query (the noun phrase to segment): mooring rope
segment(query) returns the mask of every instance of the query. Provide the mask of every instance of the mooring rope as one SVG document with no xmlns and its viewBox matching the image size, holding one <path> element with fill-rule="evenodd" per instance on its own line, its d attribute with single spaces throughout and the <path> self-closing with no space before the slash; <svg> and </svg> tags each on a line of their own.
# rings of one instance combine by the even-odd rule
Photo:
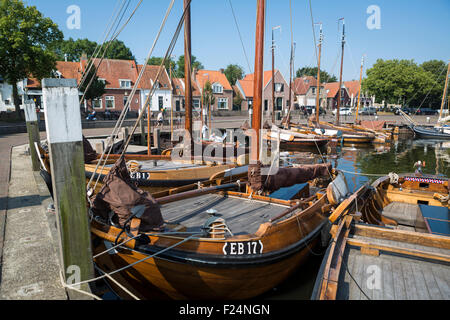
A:
<svg viewBox="0 0 450 320">
<path fill-rule="evenodd" d="M 175 248 L 180 245 L 197 237 L 203 235 L 203 233 L 198 233 L 193 235 L 192 235 L 173 245 L 146 257 L 133 263 L 123 267 L 111 272 L 95 278 L 83 281 L 73 284 L 64 284 L 64 286 L 69 288 L 72 289 L 75 287 L 102 279 L 106 277 L 123 271 L 134 266 L 147 260 L 155 257 L 163 253 Z"/>
</svg>

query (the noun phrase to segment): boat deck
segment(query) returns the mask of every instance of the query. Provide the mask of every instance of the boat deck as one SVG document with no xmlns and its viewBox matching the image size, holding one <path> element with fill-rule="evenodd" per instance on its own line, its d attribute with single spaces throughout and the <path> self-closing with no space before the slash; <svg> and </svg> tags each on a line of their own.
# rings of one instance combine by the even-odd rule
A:
<svg viewBox="0 0 450 320">
<path fill-rule="evenodd" d="M 163 171 L 167 170 L 188 169 L 193 168 L 208 167 L 205 165 L 187 162 L 177 162 L 165 160 L 148 160 L 144 161 L 138 160 L 137 163 L 139 163 L 141 171 L 159 171 L 157 170 Z M 110 168 L 115 164 L 110 164 L 105 166 Z"/>
<path fill-rule="evenodd" d="M 277 204 L 239 198 L 229 197 L 216 194 L 209 194 L 183 200 L 172 203 L 164 204 L 161 209 L 164 220 L 170 223 L 179 224 L 187 228 L 186 232 L 201 232 L 201 228 L 210 216 L 207 210 L 215 210 L 218 217 L 225 219 L 226 223 L 228 227 L 234 235 L 247 234 L 252 234 L 256 232 L 261 224 L 285 211 L 289 207 Z"/>
<path fill-rule="evenodd" d="M 409 256 L 395 255 L 380 251 L 379 256 L 372 256 L 361 253 L 360 247 L 349 246 L 344 253 L 344 264 L 341 269 L 339 277 L 340 281 L 338 287 L 336 300 L 446 300 L 450 299 L 450 265 L 422 260 Z M 394 246 L 449 255 L 450 250 L 428 247 L 395 241 L 354 236 L 351 238 L 375 244 Z M 350 273 L 355 280 L 351 278 Z"/>
<path fill-rule="evenodd" d="M 356 222 L 348 215 L 339 225 L 320 269 L 311 299 L 331 300 L 450 300 L 450 238 L 433 234 L 369 225 Z"/>
</svg>

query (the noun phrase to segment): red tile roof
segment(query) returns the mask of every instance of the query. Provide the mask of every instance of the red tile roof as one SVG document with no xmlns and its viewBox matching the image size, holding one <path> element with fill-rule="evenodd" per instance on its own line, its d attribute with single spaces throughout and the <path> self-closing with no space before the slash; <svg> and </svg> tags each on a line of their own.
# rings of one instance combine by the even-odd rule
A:
<svg viewBox="0 0 450 320">
<path fill-rule="evenodd" d="M 81 64 L 79 62 L 75 62 L 57 61 L 56 64 L 56 69 L 61 73 L 61 77 L 67 79 L 76 79 L 78 84 L 80 83 L 81 77 L 83 72 Z"/>
<path fill-rule="evenodd" d="M 185 79 L 183 78 L 174 78 L 172 79 L 173 83 L 173 94 L 177 96 L 185 96 Z M 192 94 L 195 97 L 200 97 L 201 93 L 195 81 L 192 81 L 191 83 L 193 91 Z"/>
<path fill-rule="evenodd" d="M 337 94 L 339 89 L 339 82 L 335 82 L 331 83 L 325 83 L 324 86 L 326 91 L 328 92 L 327 95 L 328 98 L 332 98 L 336 97 Z"/>
<path fill-rule="evenodd" d="M 359 92 L 360 86 L 359 81 L 353 80 L 355 81 L 348 81 L 344 82 L 344 84 L 348 91 L 350 97 L 351 97 L 353 93 L 354 98 L 355 97 L 357 97 Z"/>
<path fill-rule="evenodd" d="M 155 81 L 159 71 L 160 66 L 151 65 L 147 65 L 144 72 L 143 76 L 138 86 L 139 89 L 150 90 L 152 87 L 152 85 Z M 168 75 L 164 67 L 159 76 L 158 82 L 162 85 L 159 87 L 163 90 L 172 90 L 172 86 Z M 139 75 L 144 65 L 137 65 L 138 71 L 137 71 Z"/>
<path fill-rule="evenodd" d="M 311 86 L 316 87 L 317 87 L 317 80 L 315 77 L 311 76 L 304 76 L 306 77 L 296 78 L 294 80 L 294 86 L 293 90 L 296 95 L 305 95 Z M 322 83 L 321 88 L 323 85 Z"/>
<path fill-rule="evenodd" d="M 250 98 L 254 97 L 253 96 L 254 84 L 253 80 L 238 80 L 239 84 L 242 89 L 244 93 L 245 97 Z"/>
<path fill-rule="evenodd" d="M 27 84 L 26 88 L 41 88 L 41 85 L 40 81 L 35 78 L 28 78 L 27 80 Z"/>
<path fill-rule="evenodd" d="M 106 89 L 116 89 L 120 88 L 120 80 L 131 80 L 131 86 L 133 86 L 137 80 L 138 74 L 137 67 L 135 61 L 131 60 L 104 59 L 100 65 L 97 70 L 97 75 L 98 77 L 106 80 Z M 94 64 L 96 67 L 99 63 L 99 59 L 94 59 Z M 85 67 L 88 61 L 83 60 L 83 66 Z"/>
<path fill-rule="evenodd" d="M 199 70 L 196 75 L 196 77 L 197 83 L 200 88 L 204 87 L 207 81 L 208 81 L 212 84 L 211 85 L 215 83 L 219 83 L 223 86 L 224 90 L 232 90 L 232 88 L 228 80 L 225 75 L 225 74 L 220 71 L 208 70 Z"/>
<path fill-rule="evenodd" d="M 263 88 L 267 86 L 271 80 L 272 78 L 272 70 L 268 70 L 270 71 L 264 71 L 263 76 Z M 249 74 L 245 76 L 243 80 L 246 81 L 254 81 L 254 74 Z M 278 71 L 279 72 L 276 68 L 274 71 L 274 73 L 275 75 Z M 253 97 L 253 94 L 252 95 Z"/>
</svg>

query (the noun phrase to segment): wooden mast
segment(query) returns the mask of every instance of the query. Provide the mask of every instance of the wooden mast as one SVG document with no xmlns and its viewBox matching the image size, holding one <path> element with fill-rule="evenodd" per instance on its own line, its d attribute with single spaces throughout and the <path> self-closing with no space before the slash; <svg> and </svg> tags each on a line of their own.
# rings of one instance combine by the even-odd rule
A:
<svg viewBox="0 0 450 320">
<path fill-rule="evenodd" d="M 338 96 L 337 111 L 336 115 L 337 114 L 336 122 L 339 126 L 340 120 L 340 110 L 342 95 L 342 83 L 343 63 L 344 54 L 345 38 L 345 22 L 344 18 L 339 19 L 343 21 L 343 25 L 342 44 L 341 63 L 340 73 L 339 90 Z"/>
<path fill-rule="evenodd" d="M 320 22 L 320 32 L 319 39 L 318 66 L 317 82 L 317 86 L 316 95 L 317 93 L 316 100 L 316 124 L 319 125 L 320 102 L 320 90 L 321 82 L 320 84 L 321 62 L 321 53 L 323 38 L 323 34 L 322 25 Z"/>
<path fill-rule="evenodd" d="M 272 124 L 275 123 L 275 70 L 274 72 L 275 64 L 275 57 L 274 51 L 275 51 L 274 32 L 274 28 L 272 28 Z"/>
<path fill-rule="evenodd" d="M 358 120 L 358 117 L 360 105 L 360 100 L 362 85 L 362 77 L 364 61 L 364 57 L 363 55 L 361 62 L 360 76 L 359 87 L 358 97 L 357 104 L 356 114 L 355 123 L 356 124 Z"/>
<path fill-rule="evenodd" d="M 440 119 L 441 121 L 444 106 L 445 104 L 445 100 L 447 93 L 448 86 L 448 82 L 450 71 L 450 60 L 449 60 L 447 73 L 446 75 L 446 79 L 444 87 L 444 89 L 441 106 L 439 118 L 438 122 Z"/>
<path fill-rule="evenodd" d="M 172 142 L 173 138 L 173 104 L 171 105 L 170 118 L 170 128 L 171 136 L 170 134 L 171 140 Z M 169 79 L 170 85 L 172 85 L 172 71 L 171 60 L 169 60 L 169 74 L 170 72 Z"/>
<path fill-rule="evenodd" d="M 190 0 L 184 0 L 184 6 L 186 9 L 184 26 L 185 34 L 184 48 L 185 54 L 185 117 L 185 128 L 189 133 L 192 140 L 192 94 L 191 75 L 192 71 L 191 66 L 191 19 Z"/>
<path fill-rule="evenodd" d="M 264 42 L 265 13 L 265 0 L 257 0 L 257 13 L 256 26 L 255 49 L 255 64 L 254 87 L 254 94 L 252 127 L 256 133 L 256 149 L 251 153 L 251 161 L 259 161 L 260 145 L 260 134 L 262 118 L 262 114 L 261 110 L 262 104 L 263 76 Z"/>
<path fill-rule="evenodd" d="M 291 42 L 291 49 L 290 68 L 290 74 L 289 93 L 289 108 L 288 113 L 286 117 L 287 128 L 290 129 L 290 114 L 292 109 L 293 103 L 292 98 L 293 78 L 293 74 L 294 70 L 293 70 L 294 50 L 294 44 L 295 43 Z"/>
<path fill-rule="evenodd" d="M 150 101 L 147 105 L 147 140 L 148 156 L 151 156 L 151 118 L 151 104 Z"/>
</svg>

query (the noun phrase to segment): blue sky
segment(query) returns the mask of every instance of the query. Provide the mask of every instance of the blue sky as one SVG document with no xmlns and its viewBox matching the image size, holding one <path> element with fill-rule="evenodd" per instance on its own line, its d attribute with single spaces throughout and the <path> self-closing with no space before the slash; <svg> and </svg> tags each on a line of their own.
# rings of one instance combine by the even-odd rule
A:
<svg viewBox="0 0 450 320">
<path fill-rule="evenodd" d="M 345 18 L 347 39 L 344 57 L 344 80 L 358 79 L 361 56 L 366 53 L 365 71 L 379 58 L 386 59 L 413 59 L 419 63 L 433 59 L 448 61 L 450 57 L 450 43 L 448 33 L 450 29 L 450 0 L 311 0 L 314 22 L 323 22 L 324 38 L 322 61 L 322 69 L 339 76 L 340 33 L 338 31 L 338 18 Z M 254 56 L 256 5 L 257 0 L 192 0 L 191 10 L 192 26 L 192 53 L 208 69 L 217 70 L 231 64 L 238 64 L 243 67 L 246 73 L 250 72 L 230 6 L 231 1 L 236 17 L 250 64 L 250 69 L 254 69 Z M 46 16 L 54 20 L 60 27 L 66 37 L 85 38 L 96 41 L 101 41 L 115 7 L 119 4 L 119 0 L 25 0 L 26 5 L 34 5 Z M 133 19 L 119 37 L 133 51 L 138 63 L 143 63 L 148 54 L 170 1 L 166 0 L 144 0 Z M 271 28 L 280 25 L 282 30 L 275 30 L 276 50 L 276 66 L 288 79 L 289 73 L 290 39 L 290 0 L 267 0 L 266 15 L 265 71 L 271 69 Z M 309 0 L 291 0 L 293 21 L 292 25 L 294 41 L 296 45 L 295 69 L 305 66 L 316 66 Z M 154 52 L 154 56 L 162 56 L 166 51 L 182 12 L 183 0 L 177 0 Z M 81 29 L 68 30 L 67 23 L 70 14 L 66 12 L 70 5 L 77 5 L 81 10 Z M 371 30 L 366 26 L 371 14 L 367 13 L 367 8 L 372 5 L 380 7 L 380 16 L 381 28 Z M 183 55 L 183 45 L 182 32 L 174 51 L 175 56 Z M 132 0 L 127 15 L 137 4 L 139 0 Z"/>
</svg>

